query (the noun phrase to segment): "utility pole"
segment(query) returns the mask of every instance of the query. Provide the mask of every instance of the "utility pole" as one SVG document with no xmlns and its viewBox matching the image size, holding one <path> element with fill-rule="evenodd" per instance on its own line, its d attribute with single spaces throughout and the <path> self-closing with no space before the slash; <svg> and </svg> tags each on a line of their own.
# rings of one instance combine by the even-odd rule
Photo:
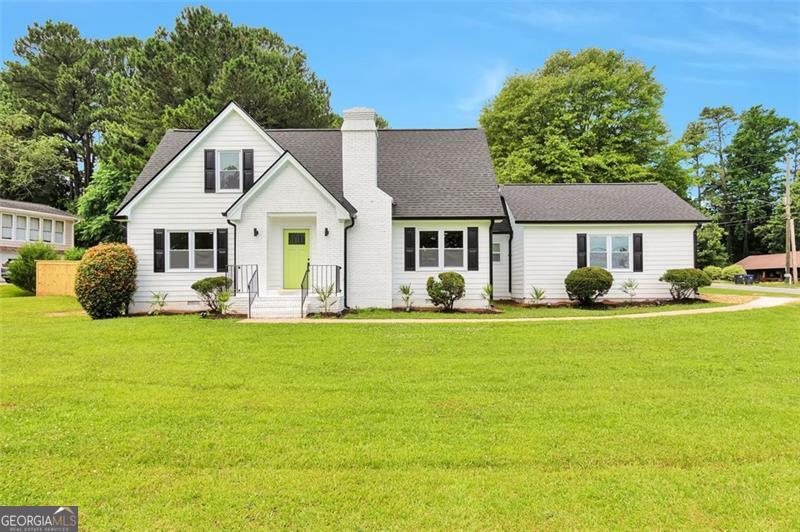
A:
<svg viewBox="0 0 800 532">
<path fill-rule="evenodd" d="M 786 232 L 786 272 L 789 276 L 789 283 L 792 284 L 798 282 L 796 248 L 796 242 L 794 222 L 792 215 L 791 181 L 790 160 L 788 154 L 785 158 L 786 166 L 785 191 Z"/>
</svg>

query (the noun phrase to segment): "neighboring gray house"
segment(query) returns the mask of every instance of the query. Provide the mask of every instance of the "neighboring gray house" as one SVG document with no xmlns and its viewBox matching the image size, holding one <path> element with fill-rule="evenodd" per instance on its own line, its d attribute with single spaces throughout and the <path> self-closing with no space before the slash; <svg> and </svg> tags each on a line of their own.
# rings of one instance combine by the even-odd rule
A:
<svg viewBox="0 0 800 532">
<path fill-rule="evenodd" d="M 0 264 L 11 258 L 16 257 L 18 248 L 26 243 L 39 241 L 51 244 L 57 251 L 62 252 L 73 247 L 74 236 L 73 229 L 75 223 L 78 219 L 73 215 L 65 211 L 41 204 L 4 199 L 0 199 L 0 221 L 1 225 L 0 240 Z"/>
<path fill-rule="evenodd" d="M 168 130 L 116 214 L 127 223 L 128 240 L 140 262 L 133 310 L 146 310 L 153 291 L 168 292 L 168 307 L 192 309 L 200 305 L 190 285 L 199 278 L 223 273 L 235 280 L 235 307 L 263 316 L 295 316 L 318 306 L 313 287 L 333 285 L 338 307 L 389 307 L 401 305 L 399 286 L 409 283 L 415 291 L 414 305 L 427 305 L 426 279 L 443 271 L 458 271 L 466 279 L 466 294 L 459 307 L 485 307 L 481 294 L 484 286 L 493 283 L 498 296 L 526 298 L 532 283 L 542 283 L 551 298 L 563 298 L 563 278 L 583 260 L 588 263 L 600 264 L 600 235 L 605 237 L 607 266 L 618 279 L 628 275 L 641 279 L 643 297 L 666 297 L 668 288 L 657 280 L 665 268 L 692 266 L 694 226 L 704 217 L 660 185 L 634 185 L 630 196 L 626 185 L 613 186 L 621 195 L 618 201 L 599 201 L 605 189 L 587 189 L 586 198 L 599 193 L 591 208 L 605 212 L 603 219 L 588 219 L 565 210 L 566 219 L 543 220 L 536 190 L 562 190 L 567 208 L 581 189 L 565 185 L 551 187 L 497 186 L 484 133 L 478 129 L 414 130 L 376 128 L 374 110 L 358 108 L 345 111 L 341 130 L 265 130 L 233 102 L 201 130 Z M 653 202 L 680 216 L 654 220 L 643 214 Z M 593 249 L 588 257 L 578 235 Z M 640 272 L 633 263 L 641 258 L 645 268 Z"/>
</svg>

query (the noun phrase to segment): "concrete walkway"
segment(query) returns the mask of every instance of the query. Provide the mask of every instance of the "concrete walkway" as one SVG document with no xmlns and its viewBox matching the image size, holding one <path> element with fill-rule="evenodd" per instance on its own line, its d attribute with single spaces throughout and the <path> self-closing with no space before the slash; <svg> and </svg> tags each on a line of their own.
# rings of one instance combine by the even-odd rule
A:
<svg viewBox="0 0 800 532">
<path fill-rule="evenodd" d="M 621 319 L 636 319 L 688 315 L 733 312 L 774 307 L 794 303 L 800 303 L 799 299 L 774 297 L 762 297 L 742 304 L 718 307 L 709 307 L 705 308 L 631 314 L 553 317 L 507 318 L 474 318 L 466 319 L 454 318 L 450 319 L 444 318 L 414 319 L 415 318 L 399 319 L 271 319 L 254 318 L 242 320 L 238 323 L 295 323 L 318 324 L 390 324 L 413 323 L 483 323 L 537 322 Z"/>
<path fill-rule="evenodd" d="M 714 288 L 747 291 L 753 291 L 769 293 L 784 294 L 789 294 L 800 295 L 800 288 L 788 288 L 768 286 L 750 285 L 740 285 L 724 283 L 712 283 L 711 287 Z"/>
</svg>

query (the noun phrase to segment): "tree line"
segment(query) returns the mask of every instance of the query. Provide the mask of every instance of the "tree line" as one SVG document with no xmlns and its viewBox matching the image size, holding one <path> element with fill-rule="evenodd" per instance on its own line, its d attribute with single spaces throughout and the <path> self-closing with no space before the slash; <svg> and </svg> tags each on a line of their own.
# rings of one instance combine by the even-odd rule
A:
<svg viewBox="0 0 800 532">
<path fill-rule="evenodd" d="M 784 204 L 785 158 L 789 158 L 791 175 L 796 176 L 800 157 L 800 127 L 797 122 L 759 104 L 737 113 L 731 106 L 705 107 L 677 140 L 672 141 L 661 112 L 665 91 L 654 75 L 654 69 L 613 50 L 587 49 L 574 54 L 567 51 L 555 52 L 538 71 L 510 76 L 497 96 L 484 108 L 479 120 L 487 133 L 498 179 L 502 182 L 570 183 L 659 181 L 691 202 L 713 220 L 698 232 L 699 266 L 728 264 L 750 254 L 783 252 L 785 248 L 785 217 Z M 800 185 L 795 181 L 792 186 L 793 218 L 800 212 Z"/>
<path fill-rule="evenodd" d="M 331 110 L 329 87 L 309 68 L 305 53 L 268 29 L 233 24 L 227 16 L 203 7 L 183 8 L 171 29 L 159 28 L 148 38 L 123 37 L 88 39 L 69 23 L 49 21 L 31 26 L 12 48 L 18 59 L 6 62 L 0 76 L 0 197 L 38 202 L 76 211 L 82 220 L 75 232 L 81 244 L 124 240 L 124 227 L 110 218 L 167 128 L 202 128 L 229 100 L 236 100 L 265 128 L 339 127 L 342 119 Z M 679 139 L 673 140 L 661 112 L 665 91 L 651 68 L 614 50 L 586 49 L 574 54 L 563 50 L 552 55 L 538 71 L 510 76 L 496 97 L 486 105 L 479 120 L 487 136 L 499 182 L 661 182 L 708 214 L 714 221 L 699 232 L 701 265 L 722 265 L 751 253 L 783 251 L 784 239 L 782 160 L 788 156 L 795 175 L 800 157 L 798 123 L 759 105 L 738 113 L 726 106 L 704 108 Z M 381 117 L 379 127 L 389 127 Z"/>
</svg>

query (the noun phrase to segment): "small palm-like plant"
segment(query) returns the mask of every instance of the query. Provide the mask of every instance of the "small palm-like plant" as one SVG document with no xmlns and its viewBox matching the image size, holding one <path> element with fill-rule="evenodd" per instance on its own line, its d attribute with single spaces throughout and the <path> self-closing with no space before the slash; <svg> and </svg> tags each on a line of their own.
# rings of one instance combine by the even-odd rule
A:
<svg viewBox="0 0 800 532">
<path fill-rule="evenodd" d="M 623 292 L 628 295 L 631 303 L 636 294 L 638 290 L 639 284 L 636 280 L 629 278 L 621 283 L 620 287 Z"/>
<path fill-rule="evenodd" d="M 231 300 L 231 293 L 228 289 L 219 293 L 218 298 L 218 302 L 217 307 L 220 315 L 226 315 L 229 311 L 232 305 Z"/>
<path fill-rule="evenodd" d="M 487 302 L 490 307 L 493 307 L 493 284 L 488 284 L 483 287 L 482 291 L 481 296 Z"/>
<path fill-rule="evenodd" d="M 404 304 L 405 310 L 406 312 L 410 312 L 413 302 L 412 297 L 415 293 L 411 286 L 407 284 L 399 286 L 399 291 Z"/>
<path fill-rule="evenodd" d="M 329 314 L 332 306 L 336 304 L 337 298 L 333 297 L 334 291 L 334 284 L 332 283 L 326 286 L 314 286 L 314 291 L 319 299 L 322 306 L 322 313 L 325 315 Z"/>
<path fill-rule="evenodd" d="M 539 288 L 535 286 L 532 286 L 531 291 L 529 295 L 533 300 L 535 304 L 539 304 L 544 298 L 546 293 L 545 289 Z"/>
<path fill-rule="evenodd" d="M 149 314 L 153 316 L 158 316 L 163 312 L 168 294 L 164 292 L 151 292 L 152 296 L 150 306 Z"/>
</svg>

